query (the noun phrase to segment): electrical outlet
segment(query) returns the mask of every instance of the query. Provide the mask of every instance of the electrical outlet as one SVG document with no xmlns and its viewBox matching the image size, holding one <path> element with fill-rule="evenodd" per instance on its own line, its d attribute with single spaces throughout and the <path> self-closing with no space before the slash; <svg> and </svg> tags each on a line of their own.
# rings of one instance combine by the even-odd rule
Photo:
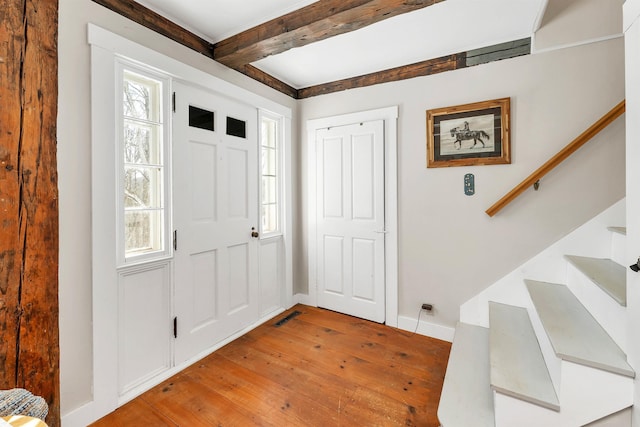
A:
<svg viewBox="0 0 640 427">
<path fill-rule="evenodd" d="M 428 312 L 432 312 L 433 310 L 433 305 L 428 303 L 423 303 L 421 307 L 423 308 L 421 309 L 428 311 Z"/>
</svg>

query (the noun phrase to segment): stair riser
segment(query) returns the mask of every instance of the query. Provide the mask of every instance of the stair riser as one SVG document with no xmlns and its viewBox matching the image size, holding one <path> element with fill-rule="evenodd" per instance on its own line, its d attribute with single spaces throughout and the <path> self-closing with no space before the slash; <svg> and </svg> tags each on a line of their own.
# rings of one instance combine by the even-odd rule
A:
<svg viewBox="0 0 640 427">
<path fill-rule="evenodd" d="M 624 352 L 627 352 L 626 319 L 625 308 L 620 305 L 571 264 L 569 264 L 567 271 L 567 286 L 613 339 Z"/>
<path fill-rule="evenodd" d="M 616 225 L 625 223 L 626 208 L 624 200 L 619 202 L 598 216 L 574 231 L 529 260 L 462 305 L 460 309 L 460 321 L 471 324 L 488 327 L 488 301 L 496 301 L 508 304 L 520 305 L 519 293 L 514 296 L 513 287 L 521 284 L 524 279 L 531 279 L 557 283 L 566 283 L 566 260 L 562 258 L 566 254 L 585 255 L 604 258 L 611 257 L 612 241 L 612 232 L 606 229 L 612 224 Z"/>
<path fill-rule="evenodd" d="M 501 426 L 537 427 L 541 425 L 563 427 L 570 425 L 582 425 L 604 417 L 630 406 L 633 394 L 633 382 L 631 378 L 562 360 L 556 356 L 532 303 L 528 311 L 550 374 L 558 392 L 562 412 L 559 413 L 522 400 L 505 395 L 499 392 L 495 394 L 496 427 Z M 524 420 L 535 420 L 528 424 Z"/>
<path fill-rule="evenodd" d="M 562 381 L 564 385 L 560 397 L 562 407 L 560 412 L 553 411 L 500 393 L 494 393 L 494 400 L 496 427 L 556 427 L 581 426 L 615 413 L 629 407 L 633 404 L 633 379 L 568 362 L 562 362 Z"/>
<path fill-rule="evenodd" d="M 627 257 L 626 244 L 626 236 L 623 234 L 612 232 L 611 243 L 611 251 L 610 258 L 617 263 L 622 265 L 626 265 L 628 261 Z"/>
<path fill-rule="evenodd" d="M 632 378 L 577 364 L 570 362 L 562 361 L 562 387 L 560 397 L 562 404 L 562 410 L 565 420 L 579 420 L 579 426 L 602 418 L 607 415 L 615 413 L 632 405 L 634 389 Z"/>
<path fill-rule="evenodd" d="M 497 302 L 526 308 L 559 399 L 561 411 L 559 412 L 498 392 L 494 392 L 495 427 L 569 427 L 577 427 L 592 423 L 599 426 L 603 418 L 630 407 L 633 402 L 633 379 L 625 376 L 563 360 L 557 357 L 522 279 L 530 279 L 554 283 L 565 283 L 592 315 L 623 350 L 627 352 L 626 321 L 625 308 L 621 306 L 584 275 L 566 261 L 564 255 L 569 254 L 611 259 L 622 266 L 628 265 L 625 235 L 607 230 L 607 225 L 624 225 L 625 205 L 623 200 L 551 246 L 525 263 L 461 306 L 460 321 L 489 327 L 489 301 Z M 627 424 L 614 424 L 619 427 Z"/>
<path fill-rule="evenodd" d="M 494 395 L 496 427 L 556 427 L 581 426 L 622 410 L 632 405 L 633 387 L 633 379 L 600 370 L 562 361 L 562 382 L 563 386 L 560 395 L 561 411 L 557 412 L 498 393 Z"/>
</svg>

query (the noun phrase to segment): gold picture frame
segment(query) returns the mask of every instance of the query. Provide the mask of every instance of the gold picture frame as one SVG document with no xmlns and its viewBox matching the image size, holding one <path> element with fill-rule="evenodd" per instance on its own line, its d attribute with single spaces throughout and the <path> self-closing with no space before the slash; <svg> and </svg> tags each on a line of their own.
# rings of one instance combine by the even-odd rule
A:
<svg viewBox="0 0 640 427">
<path fill-rule="evenodd" d="M 427 110 L 426 114 L 427 134 L 427 168 L 485 165 L 511 164 L 510 147 L 510 97 L 443 108 Z"/>
</svg>

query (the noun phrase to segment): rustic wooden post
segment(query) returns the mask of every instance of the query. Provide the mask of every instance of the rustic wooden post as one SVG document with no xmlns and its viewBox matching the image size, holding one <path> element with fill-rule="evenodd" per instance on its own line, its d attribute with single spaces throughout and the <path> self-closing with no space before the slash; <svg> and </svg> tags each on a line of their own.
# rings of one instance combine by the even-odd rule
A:
<svg viewBox="0 0 640 427">
<path fill-rule="evenodd" d="M 46 399 L 49 405 L 48 425 L 54 427 L 60 426 L 59 387 L 58 282 L 58 206 L 56 150 L 57 90 L 57 46 L 58 0 L 4 0 L 0 12 L 0 333 L 0 389 L 22 387 Z"/>
</svg>

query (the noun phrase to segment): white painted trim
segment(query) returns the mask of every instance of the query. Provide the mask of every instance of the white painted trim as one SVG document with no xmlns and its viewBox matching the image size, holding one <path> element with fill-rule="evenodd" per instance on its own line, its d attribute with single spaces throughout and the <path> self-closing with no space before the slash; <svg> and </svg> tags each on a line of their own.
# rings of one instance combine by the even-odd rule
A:
<svg viewBox="0 0 640 427">
<path fill-rule="evenodd" d="M 418 325 L 418 319 L 405 316 L 398 316 L 398 328 L 407 331 L 430 337 L 445 341 L 452 342 L 455 334 L 455 328 L 445 326 L 420 320 Z"/>
<path fill-rule="evenodd" d="M 114 165 L 116 161 L 115 133 L 116 113 L 114 96 L 116 92 L 115 83 L 116 58 L 125 58 L 130 61 L 156 70 L 173 78 L 197 83 L 202 86 L 214 88 L 216 92 L 256 108 L 267 110 L 284 117 L 286 142 L 286 174 L 291 177 L 291 133 L 292 113 L 291 109 L 131 41 L 92 24 L 88 24 L 88 40 L 91 45 L 91 73 L 92 157 L 91 161 L 92 187 L 92 223 L 105 226 L 92 227 L 92 259 L 101 261 L 93 263 L 92 273 L 93 305 L 93 400 L 63 416 L 62 420 L 65 427 L 85 426 L 114 410 L 135 391 L 131 391 L 123 398 L 118 398 L 117 346 L 118 334 L 116 308 L 118 303 L 116 258 L 115 251 L 116 221 L 114 217 L 117 195 L 113 184 L 116 180 Z M 292 202 L 291 178 L 286 185 L 286 204 L 285 263 L 285 309 L 292 304 Z M 224 343 L 231 341 L 264 321 L 264 319 L 227 339 Z M 182 364 L 162 375 L 174 374 L 189 365 Z M 99 79 L 94 77 L 106 73 L 110 78 Z M 212 352 L 224 344 L 218 343 Z"/>
<path fill-rule="evenodd" d="M 534 35 L 536 31 L 537 31 L 541 28 L 545 13 L 548 6 L 548 0 L 543 0 L 540 5 L 540 8 L 535 20 L 534 24 L 533 29 L 532 28 Z"/>
<path fill-rule="evenodd" d="M 398 106 L 390 107 L 324 118 L 307 120 L 307 144 L 308 150 L 307 163 L 309 223 L 308 248 L 309 287 L 307 298 L 307 305 L 317 306 L 317 299 L 316 230 L 317 226 L 314 213 L 316 212 L 316 159 L 315 136 L 318 129 L 376 120 L 384 120 L 385 138 L 385 228 L 387 232 L 385 243 L 385 305 L 385 323 L 390 326 L 396 327 L 398 323 L 398 231 L 397 208 L 397 130 Z"/>
<path fill-rule="evenodd" d="M 207 349 L 192 357 L 183 363 L 170 369 L 155 377 L 154 382 L 159 383 L 175 375 L 187 367 L 211 354 L 221 348 L 251 331 L 266 322 L 272 319 L 285 311 L 285 308 L 280 308 L 262 317 L 252 324 L 237 332 Z M 119 402 L 119 406 L 123 405 L 142 394 L 150 388 L 144 384 L 136 388 L 131 389 L 120 397 Z"/>
<path fill-rule="evenodd" d="M 217 92 L 252 106 L 270 111 L 288 118 L 292 117 L 291 109 L 212 75 L 187 65 L 109 31 L 90 23 L 88 27 L 88 40 L 89 44 L 98 46 L 118 56 L 127 57 L 130 61 L 139 63 L 147 67 L 155 67 L 164 74 L 168 74 L 175 78 L 191 82 L 196 82 L 201 86 L 212 88 Z"/>
<path fill-rule="evenodd" d="M 236 333 L 186 362 L 183 366 L 175 367 L 167 371 L 156 377 L 157 381 L 161 382 L 176 374 L 191 364 L 212 353 L 264 323 L 274 318 L 285 311 L 285 309 L 278 309 L 264 316 L 253 324 Z M 97 417 L 108 412 L 96 412 L 100 410 L 99 402 L 94 400 L 74 410 L 63 417 L 62 424 L 66 427 L 84 427 L 96 421 Z M 140 387 L 130 391 L 119 399 L 119 404 L 122 405 L 135 398 L 148 389 L 144 387 Z"/>
<path fill-rule="evenodd" d="M 116 104 L 116 121 L 119 131 L 116 155 L 117 180 L 119 187 L 116 201 L 117 229 L 116 235 L 117 249 L 117 262 L 118 268 L 125 269 L 137 265 L 142 265 L 172 258 L 173 252 L 171 243 L 172 239 L 172 190 L 171 186 L 172 178 L 172 149 L 170 145 L 172 132 L 171 123 L 171 96 L 172 90 L 170 78 L 166 73 L 150 72 L 148 67 L 142 67 L 128 60 L 119 58 L 116 62 L 117 75 L 115 96 L 120 105 Z M 127 71 L 149 79 L 157 80 L 161 85 L 160 105 L 159 109 L 160 113 L 159 121 L 162 130 L 160 136 L 161 161 L 163 170 L 163 177 L 160 184 L 160 191 L 163 202 L 162 212 L 164 217 L 162 231 L 164 238 L 164 247 L 162 251 L 126 256 L 125 249 L 125 243 L 123 239 L 125 224 L 124 188 L 125 176 L 124 160 L 120 153 L 124 153 L 124 113 L 122 103 L 124 75 Z"/>
<path fill-rule="evenodd" d="M 315 212 L 317 211 L 316 192 L 317 185 L 316 174 L 316 133 L 319 126 L 315 127 L 310 123 L 307 123 L 307 166 L 300 169 L 306 170 L 307 181 L 308 207 L 308 212 L 307 216 L 308 224 L 307 248 L 308 262 L 308 286 L 306 299 L 308 305 L 317 306 L 317 268 L 316 264 L 317 254 L 317 240 L 316 236 L 317 224 Z"/>
<path fill-rule="evenodd" d="M 118 396 L 117 382 L 118 374 L 117 364 L 118 356 L 117 345 L 118 341 L 117 312 L 118 299 L 116 253 L 116 239 L 117 229 L 115 217 L 115 208 L 117 204 L 116 175 L 115 169 L 117 148 L 115 130 L 115 72 L 116 62 L 112 53 L 95 45 L 91 51 L 91 68 L 92 76 L 107 73 L 110 78 L 102 79 L 91 78 L 92 133 L 91 137 L 92 151 L 91 161 L 92 187 L 92 224 L 102 224 L 101 228 L 92 226 L 92 259 L 102 261 L 92 263 L 93 317 L 93 404 L 89 412 L 93 417 L 91 421 L 116 409 Z M 68 421 L 63 417 L 63 424 L 67 427 Z M 102 117 L 95 121 L 94 117 Z"/>
<path fill-rule="evenodd" d="M 640 16 L 640 0 L 625 0 L 623 7 L 623 31 L 626 32 Z"/>
<path fill-rule="evenodd" d="M 259 124 L 262 117 L 267 117 L 278 120 L 280 131 L 280 147 L 279 160 L 282 165 L 279 169 L 280 189 L 281 204 L 279 213 L 282 217 L 280 221 L 280 234 L 274 235 L 274 238 L 282 237 L 284 246 L 284 285 L 282 303 L 284 308 L 289 308 L 293 306 L 293 241 L 292 237 L 293 231 L 293 216 L 292 211 L 293 195 L 292 184 L 293 180 L 292 175 L 292 123 L 290 117 L 286 117 L 268 110 L 259 109 Z"/>
<path fill-rule="evenodd" d="M 292 146 L 293 142 L 292 135 L 292 121 L 290 117 L 284 117 L 284 139 L 283 143 L 284 149 L 283 187 L 284 191 L 284 198 L 283 219 L 282 223 L 284 236 L 284 260 L 285 294 L 283 303 L 285 308 L 289 308 L 293 306 L 293 210 L 293 190 L 292 159 Z"/>
<path fill-rule="evenodd" d="M 611 40 L 623 37 L 624 36 L 623 32 L 618 34 L 610 35 L 597 38 L 590 39 L 577 42 L 558 45 L 547 48 L 541 49 L 535 49 L 535 34 L 532 38 L 532 45 L 531 54 L 540 54 L 545 53 L 572 48 L 578 47 L 590 44 L 602 42 Z"/>
<path fill-rule="evenodd" d="M 317 306 L 315 299 L 315 293 L 313 298 L 310 294 L 302 294 L 298 293 L 293 296 L 293 304 L 301 304 L 310 306 L 315 307 Z"/>
<path fill-rule="evenodd" d="M 62 416 L 62 425 L 65 427 L 80 427 L 87 426 L 95 421 L 96 421 L 97 405 L 95 399 L 81 406 Z"/>
</svg>

